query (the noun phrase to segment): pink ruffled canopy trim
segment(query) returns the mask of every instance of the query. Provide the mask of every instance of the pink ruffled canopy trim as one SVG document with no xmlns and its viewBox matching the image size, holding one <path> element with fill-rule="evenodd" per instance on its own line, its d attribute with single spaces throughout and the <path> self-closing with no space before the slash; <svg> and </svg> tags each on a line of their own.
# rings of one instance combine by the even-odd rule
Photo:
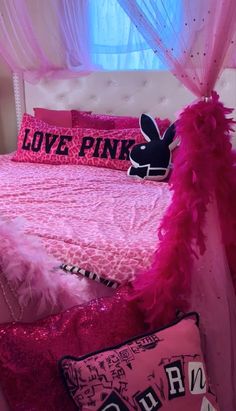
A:
<svg viewBox="0 0 236 411">
<path fill-rule="evenodd" d="M 170 184 L 173 191 L 173 199 L 164 217 L 158 233 L 160 242 L 150 269 L 139 274 L 134 284 L 134 291 L 131 298 L 137 299 L 142 309 L 145 313 L 147 322 L 153 327 L 169 321 L 175 316 L 176 310 L 187 310 L 191 288 L 191 273 L 193 265 L 193 258 L 205 252 L 205 239 L 203 231 L 207 206 L 213 193 L 216 195 L 221 224 L 223 242 L 225 246 L 234 284 L 236 285 L 236 184 L 235 154 L 232 150 L 229 135 L 234 121 L 225 117 L 233 111 L 224 107 L 219 101 L 218 95 L 213 91 L 210 101 L 200 101 L 187 107 L 181 114 L 177 124 L 177 134 L 181 139 L 181 144 L 177 152 Z"/>
</svg>

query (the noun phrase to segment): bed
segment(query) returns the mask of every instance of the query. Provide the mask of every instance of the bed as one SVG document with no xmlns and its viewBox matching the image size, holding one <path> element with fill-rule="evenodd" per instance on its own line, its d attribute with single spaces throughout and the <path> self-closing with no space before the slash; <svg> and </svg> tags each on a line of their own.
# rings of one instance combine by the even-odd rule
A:
<svg viewBox="0 0 236 411">
<path fill-rule="evenodd" d="M 144 270 L 150 265 L 158 243 L 157 230 L 164 214 L 171 202 L 172 194 L 167 182 L 139 181 L 129 178 L 124 171 L 84 166 L 19 163 L 11 161 L 12 154 L 0 156 L 1 179 L 0 184 L 0 204 L 1 216 L 7 221 L 20 217 L 24 219 L 24 234 L 32 235 L 40 240 L 47 253 L 62 264 L 75 265 L 100 276 L 123 284 L 134 279 L 138 272 Z M 43 80 L 33 85 L 23 81 L 19 76 L 14 75 L 17 123 L 19 128 L 24 111 L 33 114 L 33 107 L 44 107 L 50 109 L 77 109 L 117 115 L 139 115 L 143 112 L 174 120 L 182 108 L 193 100 L 193 96 L 168 72 L 144 72 L 99 72 L 83 77 L 66 80 Z M 235 368 L 236 356 L 233 342 L 236 336 L 236 326 L 234 322 L 236 312 L 235 297 L 225 256 L 220 239 L 220 228 L 214 224 L 217 217 L 217 209 L 214 202 L 209 206 L 205 231 L 207 238 L 207 252 L 195 261 L 192 284 L 191 308 L 201 313 L 202 321 L 202 330 L 209 373 L 215 387 L 223 411 L 234 411 L 236 404 L 236 399 L 232 387 L 226 387 L 226 381 L 236 382 Z M 225 70 L 217 85 L 217 89 L 226 105 L 230 107 L 236 107 L 236 70 Z M 112 293 L 115 291 L 102 286 L 95 289 L 92 280 L 86 281 L 87 299 Z M 209 286 L 209 279 L 212 285 L 211 301 L 204 291 Z M 211 312 L 206 313 L 206 307 L 211 307 Z M 30 321 L 26 314 L 24 320 Z M 218 325 L 214 322 L 218 317 Z"/>
<path fill-rule="evenodd" d="M 4 216 L 8 219 L 20 217 L 26 220 L 26 233 L 36 236 L 41 239 L 48 252 L 64 264 L 68 263 L 99 274 L 105 278 L 110 276 L 120 283 L 132 280 L 137 271 L 148 267 L 156 246 L 154 240 L 158 224 L 166 208 L 171 200 L 171 194 L 167 184 L 145 181 L 138 184 L 135 180 L 127 178 L 126 173 L 118 170 L 85 166 L 77 167 L 73 165 L 53 167 L 49 165 L 11 162 L 11 154 L 1 157 L 1 194 L 0 206 Z M 145 187 L 145 197 L 140 196 L 140 190 Z M 16 172 L 22 185 L 15 181 Z M 7 195 L 9 202 L 5 201 Z"/>
</svg>

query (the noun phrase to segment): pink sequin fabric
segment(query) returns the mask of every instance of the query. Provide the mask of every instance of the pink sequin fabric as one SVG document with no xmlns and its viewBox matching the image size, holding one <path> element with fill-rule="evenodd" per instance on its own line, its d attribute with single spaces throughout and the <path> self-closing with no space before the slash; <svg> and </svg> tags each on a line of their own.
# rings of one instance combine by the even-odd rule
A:
<svg viewBox="0 0 236 411">
<path fill-rule="evenodd" d="M 137 117 L 123 116 L 119 116 L 103 114 L 98 114 L 94 113 L 90 114 L 76 110 L 72 110 L 71 113 L 72 123 L 72 127 L 89 127 L 99 129 L 120 129 L 139 128 L 139 118 Z M 166 119 L 155 118 L 156 122 L 158 125 L 161 136 L 165 130 L 170 126 L 170 120 Z"/>
<path fill-rule="evenodd" d="M 94 300 L 85 306 L 77 306 L 60 314 L 38 321 L 33 324 L 11 323 L 0 325 L 0 381 L 2 389 L 11 409 L 15 411 L 74 411 L 75 407 L 64 387 L 58 369 L 58 362 L 61 357 L 68 354 L 78 356 L 117 344 L 144 331 L 143 320 L 135 305 L 131 302 L 124 301 L 128 290 L 124 289 L 115 293 L 113 297 Z"/>
<path fill-rule="evenodd" d="M 72 127 L 76 127 L 91 128 L 103 130 L 106 129 L 106 130 L 110 130 L 115 128 L 115 123 L 112 117 L 113 116 L 109 116 L 100 114 L 96 114 L 92 113 L 93 114 L 84 113 L 80 111 L 76 110 L 71 110 L 72 126 Z"/>
<path fill-rule="evenodd" d="M 48 253 L 56 258 L 62 263 L 73 264 L 107 278 L 114 279 L 121 283 L 134 279 L 137 273 L 150 265 L 157 245 L 157 228 L 167 207 L 171 201 L 171 193 L 167 183 L 146 181 L 138 182 L 128 178 L 125 172 L 114 170 L 84 166 L 69 165 L 55 166 L 51 165 L 13 162 L 10 155 L 0 156 L 0 168 L 1 172 L 0 187 L 0 201 L 1 217 L 10 220 L 20 216 L 26 220 L 24 225 L 26 233 L 33 235 L 41 240 Z"/>
</svg>

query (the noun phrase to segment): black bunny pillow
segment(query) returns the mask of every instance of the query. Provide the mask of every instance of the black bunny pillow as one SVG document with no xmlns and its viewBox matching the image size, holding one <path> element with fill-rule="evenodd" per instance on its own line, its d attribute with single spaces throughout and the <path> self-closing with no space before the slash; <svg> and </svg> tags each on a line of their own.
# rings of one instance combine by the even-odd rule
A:
<svg viewBox="0 0 236 411">
<path fill-rule="evenodd" d="M 178 139 L 174 140 L 175 134 L 175 123 L 171 124 L 161 138 L 158 127 L 154 119 L 150 116 L 146 114 L 142 114 L 140 118 L 140 126 L 142 134 L 147 141 L 147 143 L 138 144 L 133 147 L 130 152 L 130 159 L 132 166 L 128 169 L 127 174 L 133 177 L 144 179 L 158 180 L 158 181 L 166 179 L 170 171 L 171 159 L 171 152 L 179 143 Z"/>
</svg>

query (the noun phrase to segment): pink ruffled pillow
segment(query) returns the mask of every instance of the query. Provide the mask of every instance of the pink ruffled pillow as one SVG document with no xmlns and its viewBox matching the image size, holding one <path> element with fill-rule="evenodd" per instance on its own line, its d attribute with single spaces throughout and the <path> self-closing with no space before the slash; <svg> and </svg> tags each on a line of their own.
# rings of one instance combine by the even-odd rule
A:
<svg viewBox="0 0 236 411">
<path fill-rule="evenodd" d="M 82 411 L 88 410 L 93 411 L 118 410 L 122 411 L 141 410 L 190 411 L 214 411 L 219 410 L 216 400 L 209 386 L 201 346 L 196 314 L 189 314 L 174 324 L 158 331 L 135 338 L 113 348 L 107 349 L 79 358 L 68 356 L 62 358 L 59 364 L 68 390 L 78 409 Z"/>
<path fill-rule="evenodd" d="M 58 411 L 74 411 L 75 407 L 65 391 L 58 368 L 58 362 L 60 358 L 68 353 L 72 355 L 84 355 L 94 350 L 99 350 L 104 347 L 120 343 L 124 340 L 144 331 L 143 319 L 133 302 L 127 300 L 127 288 L 116 292 L 113 297 L 96 299 L 87 304 L 74 307 L 64 312 L 33 323 L 9 323 L 0 325 L 0 383 L 11 410 Z"/>
<path fill-rule="evenodd" d="M 145 141 L 139 129 L 121 129 L 103 130 L 80 128 L 65 128 L 53 126 L 39 120 L 28 114 L 24 114 L 18 138 L 18 145 L 17 150 L 12 159 L 13 161 L 42 163 L 63 165 L 61 164 L 74 164 L 89 165 L 99 167 L 103 167 L 121 170 L 126 170 L 130 167 L 129 156 L 130 149 L 133 145 Z"/>
<path fill-rule="evenodd" d="M 115 116 L 103 114 L 94 114 L 96 113 L 88 114 L 76 110 L 72 110 L 72 127 L 79 127 L 103 129 L 120 129 L 139 128 L 139 117 L 119 116 Z M 171 123 L 169 119 L 165 119 L 155 118 L 158 125 L 161 136 L 168 127 Z"/>
</svg>

